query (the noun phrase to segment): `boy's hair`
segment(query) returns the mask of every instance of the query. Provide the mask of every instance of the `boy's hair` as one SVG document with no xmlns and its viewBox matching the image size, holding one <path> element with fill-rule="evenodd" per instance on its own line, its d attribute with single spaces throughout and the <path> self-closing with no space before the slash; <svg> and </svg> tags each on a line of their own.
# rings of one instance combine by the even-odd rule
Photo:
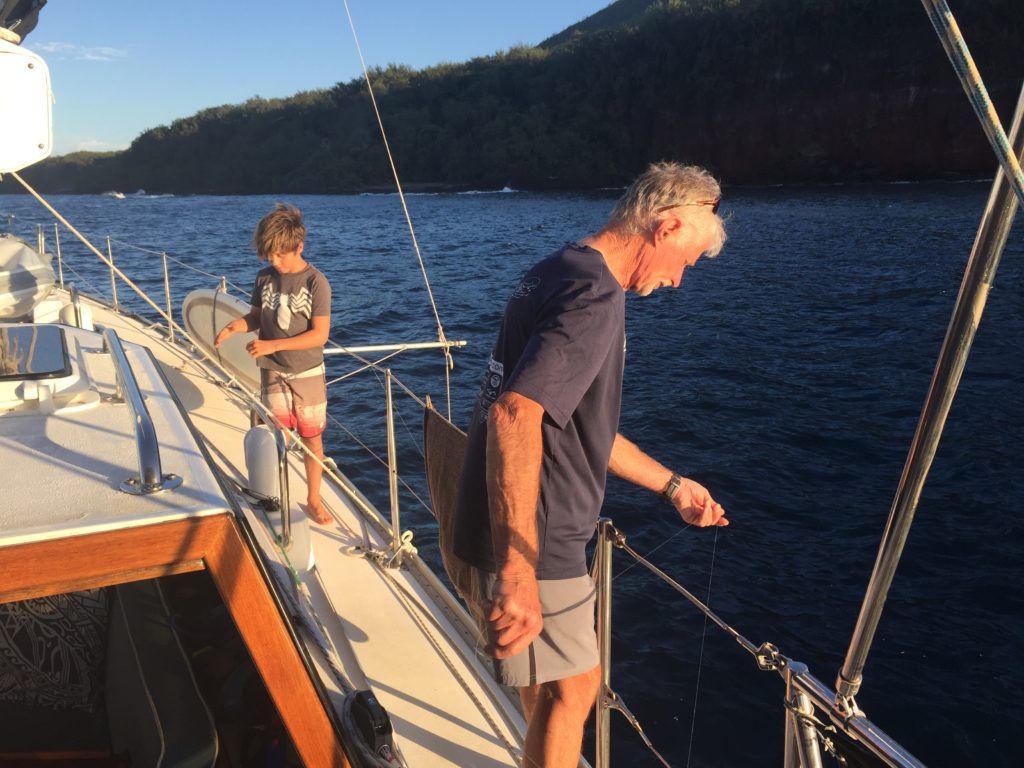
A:
<svg viewBox="0 0 1024 768">
<path fill-rule="evenodd" d="M 283 203 L 276 203 L 272 211 L 264 216 L 257 225 L 252 242 L 261 260 L 268 260 L 272 254 L 292 251 L 305 241 L 306 231 L 301 211 L 297 207 Z"/>
</svg>

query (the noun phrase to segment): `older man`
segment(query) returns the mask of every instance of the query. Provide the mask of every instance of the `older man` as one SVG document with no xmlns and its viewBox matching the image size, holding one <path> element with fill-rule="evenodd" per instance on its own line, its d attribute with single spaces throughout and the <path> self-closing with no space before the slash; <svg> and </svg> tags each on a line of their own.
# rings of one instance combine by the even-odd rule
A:
<svg viewBox="0 0 1024 768">
<path fill-rule="evenodd" d="M 720 251 L 726 236 L 717 211 L 721 188 L 704 169 L 659 162 L 638 177 L 617 203 L 606 225 L 598 232 L 566 246 L 528 271 L 511 296 L 471 420 L 456 515 L 454 545 L 456 554 L 476 569 L 480 594 L 467 596 L 482 626 L 499 681 L 518 688 L 528 724 L 524 765 L 559 768 L 577 765 L 584 725 L 599 688 L 600 673 L 594 623 L 594 587 L 587 573 L 585 546 L 593 535 L 603 499 L 607 470 L 668 499 L 685 521 L 699 526 L 728 525 L 724 511 L 703 486 L 672 472 L 617 432 L 624 360 L 624 303 L 626 290 L 645 296 L 662 287 L 679 287 L 685 268 Z"/>
</svg>

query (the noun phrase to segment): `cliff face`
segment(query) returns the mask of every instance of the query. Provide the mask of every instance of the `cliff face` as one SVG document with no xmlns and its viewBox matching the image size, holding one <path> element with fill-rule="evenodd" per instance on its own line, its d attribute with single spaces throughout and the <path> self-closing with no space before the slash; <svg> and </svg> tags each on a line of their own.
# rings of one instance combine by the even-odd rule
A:
<svg viewBox="0 0 1024 768">
<path fill-rule="evenodd" d="M 919 3 L 906 3 L 767 0 L 747 5 L 733 3 L 734 12 L 715 11 L 688 17 L 667 11 L 655 15 L 664 22 L 643 36 L 652 50 L 660 50 L 672 40 L 684 41 L 691 54 L 666 54 L 655 72 L 658 79 L 677 77 L 680 87 L 647 115 L 649 138 L 642 130 L 633 139 L 656 155 L 665 154 L 709 164 L 726 180 L 763 183 L 852 180 L 957 178 L 990 175 L 998 165 L 963 89 Z M 1024 61 L 1015 53 L 1024 37 L 1024 3 L 983 0 L 965 6 L 960 23 L 1007 131 L 1024 76 Z"/>
<path fill-rule="evenodd" d="M 373 72 L 377 95 L 405 185 L 439 187 L 583 188 L 623 183 L 654 159 L 674 159 L 706 165 L 730 184 L 989 176 L 997 165 L 964 93 L 919 3 L 885 0 L 621 0 L 537 48 L 520 48 L 488 58 L 416 72 L 398 66 Z M 102 157 L 83 155 L 52 160 L 24 174 L 43 190 L 94 192 L 117 189 L 196 193 L 346 192 L 390 186 L 390 175 L 361 81 L 324 91 L 212 109 L 142 134 L 125 153 Z M 1024 73 L 1024 3 L 1019 0 L 965 0 L 957 18 L 1003 119 L 1009 122 Z"/>
<path fill-rule="evenodd" d="M 813 181 L 926 179 L 989 175 L 998 164 L 961 88 L 954 82 L 953 87 L 905 85 L 884 90 L 869 88 L 844 90 L 825 99 L 798 91 L 782 96 L 766 95 L 723 106 L 705 121 L 695 121 L 684 143 L 666 136 L 656 138 L 654 142 L 711 163 L 723 178 L 762 183 Z M 998 100 L 1011 106 L 1014 101 L 1002 92 Z"/>
</svg>

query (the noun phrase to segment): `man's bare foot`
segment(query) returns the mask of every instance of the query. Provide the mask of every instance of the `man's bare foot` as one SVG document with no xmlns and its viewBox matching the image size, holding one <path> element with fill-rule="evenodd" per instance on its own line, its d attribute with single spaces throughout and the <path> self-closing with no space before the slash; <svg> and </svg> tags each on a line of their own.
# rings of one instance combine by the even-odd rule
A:
<svg viewBox="0 0 1024 768">
<path fill-rule="evenodd" d="M 320 502 L 312 503 L 307 501 L 304 512 L 310 519 L 319 524 L 327 524 L 333 522 L 333 517 L 328 513 Z"/>
</svg>

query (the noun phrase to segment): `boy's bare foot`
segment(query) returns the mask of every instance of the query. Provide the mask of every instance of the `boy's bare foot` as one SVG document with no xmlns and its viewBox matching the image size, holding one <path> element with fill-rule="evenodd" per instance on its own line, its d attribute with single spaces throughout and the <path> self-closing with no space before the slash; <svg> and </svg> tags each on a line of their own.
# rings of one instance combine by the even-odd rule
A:
<svg viewBox="0 0 1024 768">
<path fill-rule="evenodd" d="M 314 504 L 307 501 L 304 511 L 310 519 L 319 524 L 327 524 L 333 522 L 333 518 L 325 509 L 319 501 Z"/>
</svg>

